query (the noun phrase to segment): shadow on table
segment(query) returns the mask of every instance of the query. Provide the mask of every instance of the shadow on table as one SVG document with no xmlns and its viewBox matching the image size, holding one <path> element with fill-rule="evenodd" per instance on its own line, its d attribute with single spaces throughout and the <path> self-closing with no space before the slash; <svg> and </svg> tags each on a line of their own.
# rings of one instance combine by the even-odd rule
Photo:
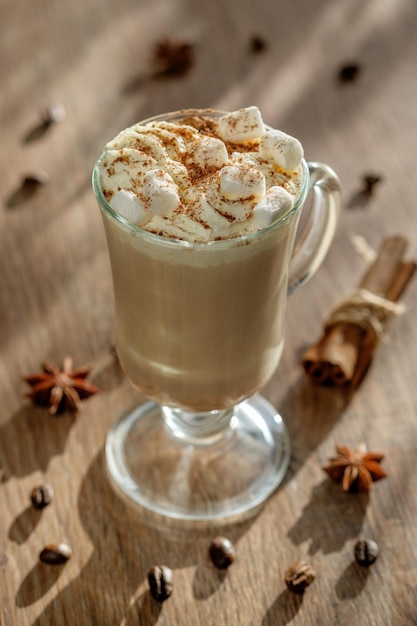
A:
<svg viewBox="0 0 417 626">
<path fill-rule="evenodd" d="M 302 375 L 295 383 L 281 401 L 274 394 L 274 381 L 267 388 L 267 393 L 279 410 L 289 430 L 292 452 L 290 467 L 284 483 L 293 480 L 308 458 L 328 436 L 336 424 L 342 417 L 353 397 L 351 391 L 315 386 Z M 369 494 L 353 494 L 343 492 L 340 485 L 333 482 L 326 477 L 320 484 L 313 488 L 310 499 L 299 518 L 287 533 L 290 540 L 298 546 L 310 540 L 309 555 L 321 551 L 325 554 L 341 550 L 345 542 L 358 535 L 362 526 L 369 498 Z M 262 626 L 284 626 L 292 622 L 302 606 L 303 596 L 284 590 L 269 608 L 263 619 Z M 351 578 L 354 582 L 350 586 L 352 597 L 360 594 L 366 582 L 366 572 L 359 577 L 354 569 L 355 563 L 346 569 L 337 584 L 336 592 L 341 600 L 346 580 Z"/>
<path fill-rule="evenodd" d="M 199 599 L 209 597 L 222 583 L 225 576 L 215 571 L 208 558 L 208 547 L 213 533 L 224 532 L 234 543 L 245 533 L 253 522 L 253 518 L 240 523 L 222 527 L 198 526 L 161 519 L 143 512 L 117 495 L 107 479 L 103 452 L 92 463 L 82 483 L 78 501 L 78 512 L 85 531 L 94 548 L 91 558 L 78 577 L 62 590 L 45 609 L 32 626 L 45 626 L 54 623 L 72 624 L 69 617 L 74 614 L 74 607 L 81 606 L 89 623 L 130 626 L 138 623 L 145 626 L 155 624 L 164 607 L 153 600 L 148 592 L 147 573 L 153 564 L 165 564 L 174 570 L 197 565 L 197 571 L 193 584 L 193 595 Z M 27 606 L 39 600 L 50 588 L 67 565 L 56 567 L 50 566 L 51 573 L 41 564 L 36 564 L 21 584 L 16 596 L 16 602 L 19 607 Z M 77 547 L 72 545 L 74 552 L 73 560 L 77 558 Z"/>
<path fill-rule="evenodd" d="M 12 477 L 20 478 L 35 472 L 47 472 L 49 464 L 52 458 L 63 453 L 66 445 L 66 441 L 71 429 L 77 418 L 73 413 L 67 412 L 52 417 L 45 408 L 28 404 L 15 413 L 8 422 L 0 426 L 0 482 L 5 483 Z M 101 389 L 108 390 L 123 383 L 124 377 L 117 359 L 111 354 L 105 354 L 101 359 L 96 361 L 94 369 L 94 383 Z M 37 510 L 30 504 L 28 492 L 28 506 L 14 520 L 9 529 L 8 538 L 12 541 L 20 545 L 24 543 L 36 528 L 42 517 L 43 510 Z"/>
<path fill-rule="evenodd" d="M 8 537 L 10 540 L 15 542 L 21 546 L 29 537 L 36 528 L 41 519 L 42 511 L 34 509 L 33 505 L 29 505 L 13 522 L 9 530 Z"/>
<path fill-rule="evenodd" d="M 63 453 L 65 448 L 67 438 L 77 418 L 76 414 L 67 411 L 54 416 L 49 413 L 46 407 L 40 407 L 28 402 L 12 415 L 10 419 L 0 426 L 0 482 L 5 483 L 12 477 L 20 478 L 35 472 L 46 472 L 52 458 Z M 103 391 L 108 391 L 122 384 L 125 378 L 117 359 L 112 352 L 105 352 L 96 360 L 90 377 L 91 381 Z M 28 510 L 21 514 L 21 520 L 16 520 L 15 527 L 21 526 L 25 519 L 32 517 Z"/>
<path fill-rule="evenodd" d="M 290 434 L 292 452 L 290 466 L 286 479 L 287 483 L 294 478 L 307 459 L 327 437 L 337 422 L 343 415 L 353 397 L 353 392 L 326 387 L 315 386 L 303 376 L 294 385 L 281 402 L 276 401 Z M 313 488 L 310 499 L 304 508 L 300 517 L 287 534 L 294 544 L 299 545 L 310 540 L 309 554 L 321 551 L 325 554 L 340 550 L 349 539 L 357 536 L 361 529 L 370 494 L 355 494 L 343 492 L 341 486 L 326 477 L 321 483 Z"/>
<path fill-rule="evenodd" d="M 116 494 L 107 478 L 104 463 L 104 456 L 101 452 L 94 460 L 83 480 L 78 499 L 78 513 L 84 529 L 93 547 L 92 555 L 78 577 L 71 581 L 48 605 L 32 626 L 46 626 L 52 623 L 71 623 L 74 607 L 81 606 L 90 623 L 153 626 L 164 608 L 150 597 L 147 584 L 147 571 L 153 564 L 165 564 L 175 570 L 192 566 L 196 569 L 191 591 L 197 600 L 204 600 L 216 592 L 223 583 L 226 574 L 215 570 L 208 558 L 208 546 L 214 534 L 226 534 L 235 544 L 248 530 L 256 517 L 225 527 L 201 526 L 169 521 L 142 511 Z M 2 429 L 2 443 L 11 438 L 12 444 L 7 456 L 7 475 L 23 475 L 35 470 L 46 469 L 51 457 L 64 449 L 66 438 L 74 420 L 73 416 L 65 414 L 59 418 L 50 417 L 45 411 L 29 405 L 17 414 Z M 293 413 L 289 424 L 295 460 L 288 481 L 292 478 L 310 453 L 328 433 L 346 405 L 346 401 L 336 401 L 328 390 L 313 389 L 301 380 L 287 395 L 280 407 L 287 416 Z M 17 607 L 28 607 L 49 592 L 69 565 L 49 567 L 37 562 L 21 583 L 16 595 Z M 291 531 L 294 541 L 302 541 L 310 525 L 308 519 L 331 503 L 333 496 L 322 485 L 303 515 Z M 277 598 L 265 617 L 264 624 L 274 623 L 273 616 L 281 612 L 289 621 L 301 607 L 301 600 L 284 592 Z M 37 522 L 32 519 L 32 513 L 26 509 L 14 522 L 9 532 L 10 539 L 20 543 L 24 541 L 29 527 L 34 528 Z M 319 549 L 322 539 L 316 536 L 313 549 Z M 77 559 L 77 546 L 72 546 L 74 553 L 73 560 Z M 54 428 L 50 428 L 50 420 L 55 420 Z M 314 430 L 309 426 L 314 419 Z"/>
<path fill-rule="evenodd" d="M 312 489 L 310 500 L 304 508 L 300 517 L 287 534 L 294 544 L 299 545 L 309 540 L 309 554 L 314 554 L 320 551 L 324 554 L 340 551 L 346 542 L 360 534 L 370 495 L 366 493 L 355 494 L 343 492 L 340 485 L 332 482 L 328 478 Z"/>
<path fill-rule="evenodd" d="M 45 472 L 52 457 L 60 454 L 64 451 L 67 438 L 75 420 L 75 416 L 68 412 L 56 417 L 52 416 L 43 408 L 29 404 L 20 408 L 5 424 L 0 426 L 0 476 L 3 483 L 13 477 L 22 477 L 37 471 Z"/>
<path fill-rule="evenodd" d="M 297 595 L 286 589 L 280 594 L 269 608 L 264 617 L 262 622 L 262 626 L 285 626 L 290 623 L 301 609 L 303 601 L 303 594 Z M 355 598 L 363 591 L 369 574 L 369 569 L 361 567 L 353 561 L 345 570 L 336 585 L 336 593 L 339 600 L 350 600 Z"/>
<path fill-rule="evenodd" d="M 301 608 L 303 600 L 303 595 L 301 594 L 297 595 L 286 589 L 280 594 L 269 608 L 262 621 L 262 626 L 284 626 L 290 623 L 298 613 Z"/>
<path fill-rule="evenodd" d="M 350 600 L 360 595 L 364 588 L 370 572 L 368 568 L 362 567 L 355 562 L 352 562 L 344 571 L 338 581 L 335 588 L 336 594 L 339 600 Z"/>
<path fill-rule="evenodd" d="M 352 400 L 353 394 L 347 390 L 313 385 L 305 376 L 301 376 L 289 389 L 282 400 L 279 396 L 281 390 L 274 379 L 265 387 L 265 392 L 268 398 L 278 410 L 288 428 L 291 444 L 291 461 L 284 484 L 293 479 L 310 455 L 326 438 L 337 422 L 343 415 Z"/>
<path fill-rule="evenodd" d="M 10 420 L 0 427 L 0 479 L 3 484 L 13 477 L 21 478 L 34 472 L 46 472 L 51 459 L 64 451 L 67 438 L 76 418 L 71 414 L 65 413 L 59 417 L 53 417 L 44 409 L 30 405 L 23 407 L 12 416 Z M 8 538 L 21 546 L 36 529 L 42 517 L 42 511 L 34 509 L 31 505 L 28 492 L 28 505 L 15 519 L 9 529 Z"/>
</svg>

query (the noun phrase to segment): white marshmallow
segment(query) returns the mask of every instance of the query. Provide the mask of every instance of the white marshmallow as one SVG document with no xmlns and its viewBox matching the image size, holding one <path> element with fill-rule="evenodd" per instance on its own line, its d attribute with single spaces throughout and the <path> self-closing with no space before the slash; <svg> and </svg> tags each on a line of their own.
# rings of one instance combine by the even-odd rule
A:
<svg viewBox="0 0 417 626">
<path fill-rule="evenodd" d="M 134 189 L 141 182 L 145 174 L 149 169 L 157 167 L 157 161 L 150 156 L 138 150 L 130 148 L 123 148 L 116 150 L 107 150 L 105 155 L 101 178 L 103 189 L 116 192 L 119 189 Z"/>
<path fill-rule="evenodd" d="M 243 142 L 259 138 L 265 133 L 265 128 L 260 111 L 256 106 L 251 106 L 222 116 L 218 120 L 221 137 L 226 141 L 235 142 Z"/>
<path fill-rule="evenodd" d="M 193 160 L 199 167 L 204 168 L 219 169 L 228 163 L 228 155 L 226 147 L 222 140 L 212 137 L 203 137 L 198 141 L 194 142 L 189 150 L 193 155 Z"/>
<path fill-rule="evenodd" d="M 295 138 L 279 130 L 270 130 L 262 138 L 259 147 L 259 153 L 264 159 L 271 160 L 278 166 L 286 170 L 295 170 L 299 165 L 303 156 L 303 148 L 300 142 Z"/>
<path fill-rule="evenodd" d="M 180 198 L 178 192 L 178 188 L 170 174 L 160 169 L 154 169 L 147 172 L 144 178 L 143 189 L 143 193 L 146 206 L 155 215 L 163 216 L 167 215 L 180 206 Z"/>
<path fill-rule="evenodd" d="M 256 227 L 260 229 L 268 226 L 286 214 L 292 209 L 294 204 L 293 197 L 283 188 L 279 186 L 273 186 L 254 208 L 253 211 L 253 220 L 256 225 Z"/>
<path fill-rule="evenodd" d="M 145 206 L 143 204 L 138 196 L 133 191 L 122 189 L 114 194 L 109 203 L 111 207 L 127 220 L 132 223 L 139 225 L 139 226 L 145 224 L 151 217 Z"/>
<path fill-rule="evenodd" d="M 253 167 L 245 165 L 238 166 L 225 166 L 220 171 L 220 191 L 223 197 L 228 200 L 248 199 L 249 197 L 259 198 L 265 195 L 266 189 L 266 184 L 264 175 L 258 170 Z"/>
</svg>

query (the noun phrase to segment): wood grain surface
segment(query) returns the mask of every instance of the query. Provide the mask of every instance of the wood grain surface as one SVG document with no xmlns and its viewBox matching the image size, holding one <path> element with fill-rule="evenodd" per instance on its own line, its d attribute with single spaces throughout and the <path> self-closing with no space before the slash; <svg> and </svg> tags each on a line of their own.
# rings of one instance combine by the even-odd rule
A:
<svg viewBox="0 0 417 626">
<path fill-rule="evenodd" d="M 417 451 L 417 365 L 416 286 L 413 282 L 404 297 L 406 313 L 393 320 L 363 384 L 354 395 L 309 384 L 299 363 L 305 348 L 320 335 L 323 320 L 335 303 L 356 285 L 365 267 L 351 240 L 359 234 L 375 249 L 386 235 L 398 233 L 409 237 L 411 258 L 417 257 L 416 205 L 417 85 L 417 8 L 415 0 L 257 0 L 132 0 L 0 1 L 0 120 L 1 130 L 0 269 L 0 626 L 151 626 L 284 626 L 406 626 L 417 623 L 417 493 L 414 474 Z M 334 244 L 317 276 L 289 299 L 284 353 L 278 370 L 263 392 L 285 418 L 292 440 L 292 460 L 285 482 L 254 517 L 219 529 L 208 525 L 197 527 L 144 517 L 112 492 L 103 463 L 103 446 L 109 428 L 125 406 L 142 399 L 131 387 L 109 351 L 112 336 L 113 300 L 110 269 L 103 229 L 90 184 L 92 166 L 104 143 L 123 127 L 154 114 L 186 107 L 213 107 L 229 110 L 258 104 L 266 122 L 301 138 L 308 158 L 328 162 L 340 176 L 343 190 L 343 210 Z M 91 363 L 101 392 L 84 403 L 81 415 L 54 417 L 25 400 L 23 376 L 38 370 L 45 358 L 60 363 L 69 354 L 77 365 Z M 338 442 L 353 446 L 361 442 L 387 455 L 383 465 L 389 477 L 375 485 L 369 495 L 345 494 L 321 469 Z M 192 44 L 195 61 L 184 75 L 156 76 L 152 60 L 155 43 L 164 39 Z M 174 594 L 160 606 L 149 595 L 146 574 L 150 566 L 162 563 L 174 569 Z M 287 592 L 283 575 L 289 565 L 304 558 L 315 568 L 318 577 L 302 597 Z M 226 534 L 236 544 L 236 562 L 222 574 L 210 565 L 207 549 L 214 532 Z M 360 568 L 353 560 L 353 546 L 359 536 L 377 540 L 381 555 L 371 568 Z M 48 567 L 37 560 L 46 543 L 67 541 L 74 554 L 65 566 Z M 39 513 L 30 506 L 29 494 L 34 486 L 48 480 L 56 490 L 52 504 Z M 65 106 L 66 119 L 45 129 L 39 128 L 42 110 L 55 101 Z M 48 173 L 49 182 L 25 197 L 19 192 L 22 178 L 41 170 Z M 361 191 L 363 174 L 380 174 L 382 180 L 366 203 Z M 340 82 L 339 71 L 347 62 L 360 65 L 356 80 Z M 254 53 L 253 37 L 263 40 L 264 49 Z"/>
</svg>

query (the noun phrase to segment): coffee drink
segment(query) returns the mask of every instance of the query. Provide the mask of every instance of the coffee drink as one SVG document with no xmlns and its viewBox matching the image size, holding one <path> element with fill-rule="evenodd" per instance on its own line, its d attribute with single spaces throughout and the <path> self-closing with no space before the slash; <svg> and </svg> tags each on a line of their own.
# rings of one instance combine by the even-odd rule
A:
<svg viewBox="0 0 417 626">
<path fill-rule="evenodd" d="M 305 197 L 308 175 L 300 142 L 282 132 L 265 127 L 258 108 L 251 107 L 223 115 L 212 110 L 179 112 L 131 126 L 106 145 L 95 170 L 95 185 L 101 194 L 100 203 L 107 207 L 103 215 L 113 274 L 116 308 L 116 337 L 118 354 L 129 379 L 148 396 L 161 404 L 196 412 L 226 409 L 254 393 L 268 381 L 278 364 L 282 350 L 289 261 L 292 253 L 299 211 Z"/>
</svg>

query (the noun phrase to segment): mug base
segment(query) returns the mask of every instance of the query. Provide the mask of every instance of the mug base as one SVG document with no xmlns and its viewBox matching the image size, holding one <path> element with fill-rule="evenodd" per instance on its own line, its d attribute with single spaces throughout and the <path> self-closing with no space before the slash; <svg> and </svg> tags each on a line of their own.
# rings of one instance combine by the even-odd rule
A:
<svg viewBox="0 0 417 626">
<path fill-rule="evenodd" d="M 221 438 L 208 445 L 194 445 L 172 436 L 166 425 L 161 407 L 153 402 L 148 402 L 123 414 L 108 433 L 105 450 L 108 471 L 115 486 L 134 503 L 154 513 L 179 520 L 200 521 L 223 521 L 256 510 L 272 493 L 283 480 L 290 460 L 290 444 L 287 430 L 281 417 L 273 406 L 260 395 L 256 395 L 235 406 L 229 425 Z"/>
</svg>

